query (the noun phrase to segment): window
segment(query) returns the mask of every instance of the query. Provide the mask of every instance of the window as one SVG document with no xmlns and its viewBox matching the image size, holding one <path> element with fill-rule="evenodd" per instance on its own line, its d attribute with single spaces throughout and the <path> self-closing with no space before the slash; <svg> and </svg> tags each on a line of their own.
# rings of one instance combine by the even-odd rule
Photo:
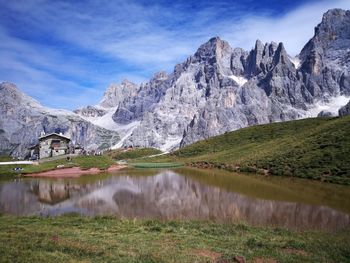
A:
<svg viewBox="0 0 350 263">
<path fill-rule="evenodd" d="M 59 140 L 52 140 L 51 144 L 52 148 L 55 148 L 53 149 L 61 147 L 61 141 Z"/>
</svg>

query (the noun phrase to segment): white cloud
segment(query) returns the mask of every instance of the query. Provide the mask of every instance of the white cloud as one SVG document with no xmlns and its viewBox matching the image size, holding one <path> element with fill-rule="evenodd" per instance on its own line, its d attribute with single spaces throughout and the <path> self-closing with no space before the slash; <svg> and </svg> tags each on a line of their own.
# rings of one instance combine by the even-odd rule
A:
<svg viewBox="0 0 350 263">
<path fill-rule="evenodd" d="M 233 25 L 224 31 L 223 36 L 225 38 L 234 46 L 238 46 L 247 49 L 253 47 L 256 39 L 259 39 L 264 42 L 283 42 L 287 51 L 293 56 L 297 55 L 314 33 L 314 27 L 321 22 L 323 13 L 332 8 L 350 9 L 350 1 L 346 0 L 337 0 L 333 1 L 321 1 L 306 5 L 304 5 L 280 17 L 247 16 L 237 25 Z"/>
</svg>

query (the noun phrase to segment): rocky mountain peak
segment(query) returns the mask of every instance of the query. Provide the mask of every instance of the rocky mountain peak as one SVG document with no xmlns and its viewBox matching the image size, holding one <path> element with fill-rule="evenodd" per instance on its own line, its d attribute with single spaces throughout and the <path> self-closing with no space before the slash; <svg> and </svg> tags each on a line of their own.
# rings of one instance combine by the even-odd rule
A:
<svg viewBox="0 0 350 263">
<path fill-rule="evenodd" d="M 317 26 L 315 30 L 316 32 L 314 33 L 318 33 L 318 31 L 323 29 L 327 32 L 326 28 L 332 28 L 338 30 L 336 31 L 340 31 L 339 29 L 343 28 L 346 24 L 349 19 L 350 15 L 350 10 L 336 9 L 331 9 L 324 13 L 323 15 L 321 23 Z"/>
<path fill-rule="evenodd" d="M 10 82 L 5 82 L 7 81 L 0 83 L 0 90 L 5 90 L 3 89 L 11 90 L 15 90 L 19 91 L 18 90 L 15 84 L 14 84 Z"/>
<path fill-rule="evenodd" d="M 165 71 L 162 71 L 155 73 L 153 76 L 152 80 L 160 80 L 160 81 L 168 79 L 169 77 L 168 73 Z"/>
<path fill-rule="evenodd" d="M 1 83 L 0 84 L 0 93 L 4 95 L 5 94 L 11 94 L 13 98 L 18 97 L 18 99 L 23 97 L 21 96 L 24 95 L 17 87 L 16 85 L 10 82 L 3 82 Z"/>
<path fill-rule="evenodd" d="M 303 48 L 299 56 L 302 62 L 302 66 L 303 70 L 310 74 L 316 75 L 320 74 L 322 69 L 324 66 L 324 61 L 339 59 L 341 64 L 350 66 L 350 62 L 348 53 L 348 49 L 350 45 L 350 10 L 345 11 L 341 9 L 331 9 L 324 14 L 321 23 L 316 26 L 314 36 Z"/>
<path fill-rule="evenodd" d="M 130 81 L 127 79 L 123 79 L 120 85 L 122 86 L 129 87 L 137 85 L 131 81 Z"/>
<path fill-rule="evenodd" d="M 16 105 L 16 106 L 20 104 L 30 105 L 36 107 L 41 107 L 40 103 L 20 91 L 16 85 L 10 82 L 3 82 L 1 83 L 0 84 L 0 97 L 5 98 L 4 103 Z"/>
<path fill-rule="evenodd" d="M 125 79 L 119 84 L 110 84 L 106 91 L 105 92 L 102 100 L 99 104 L 103 107 L 108 107 L 106 108 L 114 107 L 118 106 L 121 101 L 123 101 L 126 97 L 130 97 L 135 96 L 139 87 L 138 85 L 126 79 Z"/>
<path fill-rule="evenodd" d="M 274 42 L 268 43 L 263 44 L 260 40 L 257 40 L 254 49 L 251 50 L 246 60 L 246 74 L 251 77 L 260 75 L 261 74 L 265 74 L 271 70 L 279 63 L 291 63 L 288 57 L 288 55 L 284 47 L 283 42 L 278 44 Z"/>
<path fill-rule="evenodd" d="M 196 58 L 200 61 L 198 62 L 204 61 L 208 61 L 210 58 L 218 60 L 225 56 L 228 53 L 232 53 L 232 49 L 229 44 L 225 41 L 220 39 L 219 37 L 216 37 L 212 38 L 207 42 L 200 46 L 194 56 Z"/>
<path fill-rule="evenodd" d="M 322 21 L 315 29 L 315 34 L 314 36 L 324 49 L 325 48 L 332 43 L 338 40 L 345 39 L 350 39 L 350 30 L 349 26 L 350 20 L 350 11 L 346 11 L 341 9 L 332 9 L 328 11 L 323 15 Z"/>
<path fill-rule="evenodd" d="M 257 53 L 262 53 L 264 46 L 262 42 L 260 41 L 262 40 L 257 39 L 255 43 L 255 45 L 254 49 L 256 52 Z"/>
<path fill-rule="evenodd" d="M 275 65 L 279 64 L 277 63 L 288 64 L 288 66 L 292 65 L 292 62 L 291 62 L 286 50 L 285 49 L 284 44 L 281 42 L 280 42 L 276 50 L 276 54 L 274 59 L 275 61 Z"/>
</svg>

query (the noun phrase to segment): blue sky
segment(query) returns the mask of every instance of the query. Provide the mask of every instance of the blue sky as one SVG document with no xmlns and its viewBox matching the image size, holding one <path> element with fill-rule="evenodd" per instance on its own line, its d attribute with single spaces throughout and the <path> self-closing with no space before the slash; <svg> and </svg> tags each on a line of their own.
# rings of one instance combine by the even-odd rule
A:
<svg viewBox="0 0 350 263">
<path fill-rule="evenodd" d="M 215 35 L 228 41 L 232 47 L 252 48 L 256 39 L 279 42 L 283 41 L 290 55 L 296 55 L 307 41 L 312 37 L 314 28 L 320 21 L 323 13 L 330 8 L 350 9 L 350 0 L 316 1 L 299 0 L 289 1 L 285 0 L 207 1 L 191 0 L 185 1 L 113 1 L 97 0 L 86 1 L 18 0 L 14 1 L 0 0 L 0 81 L 11 81 L 18 85 L 20 89 L 46 106 L 59 108 L 74 109 L 88 104 L 92 105 L 99 102 L 108 84 L 122 81 L 126 78 L 137 83 L 148 80 L 155 72 L 162 70 L 171 72 L 176 64 L 181 62 L 196 51 L 197 47 Z"/>
</svg>

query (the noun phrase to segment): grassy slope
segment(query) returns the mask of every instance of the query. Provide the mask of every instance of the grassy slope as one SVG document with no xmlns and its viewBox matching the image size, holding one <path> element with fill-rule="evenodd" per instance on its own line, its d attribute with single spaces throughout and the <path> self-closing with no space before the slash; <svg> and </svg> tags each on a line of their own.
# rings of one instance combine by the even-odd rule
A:
<svg viewBox="0 0 350 263">
<path fill-rule="evenodd" d="M 2 162 L 13 161 L 12 157 L 8 156 L 4 156 L 0 155 L 0 162 Z"/>
<path fill-rule="evenodd" d="M 234 171 L 238 166 L 240 171 L 262 172 L 266 168 L 272 175 L 282 175 L 316 179 L 333 182 L 350 184 L 350 115 L 342 118 L 317 118 L 255 126 L 228 133 L 195 143 L 179 150 L 167 156 L 147 159 L 144 162 L 163 162 L 168 161 L 192 163 L 209 162 L 215 166 Z"/>
<path fill-rule="evenodd" d="M 110 157 L 106 156 L 81 156 L 77 157 L 72 157 L 72 161 L 68 161 L 64 159 L 40 163 L 39 165 L 0 165 L 0 176 L 5 175 L 26 174 L 30 173 L 34 173 L 46 171 L 54 169 L 59 165 L 64 165 L 64 167 L 71 167 L 75 166 L 80 167 L 83 169 L 87 169 L 95 167 L 101 169 L 106 169 L 110 166 L 116 163 Z M 16 167 L 21 167 L 24 169 L 20 172 L 14 172 L 12 169 Z"/>
<path fill-rule="evenodd" d="M 312 231 L 302 232 L 290 231 L 277 228 L 255 227 L 239 224 L 216 224 L 205 222 L 170 222 L 127 220 L 119 220 L 107 217 L 99 218 L 85 218 L 77 216 L 69 216 L 53 218 L 40 218 L 36 217 L 20 218 L 0 216 L 0 262 L 185 262 L 231 262 L 235 256 L 243 256 L 250 262 L 258 258 L 273 259 L 279 262 L 348 262 L 350 255 L 350 233 L 348 229 L 334 233 L 316 232 Z"/>
<path fill-rule="evenodd" d="M 153 148 L 137 148 L 133 149 L 129 149 L 128 151 L 122 150 L 114 150 L 106 152 L 107 155 L 114 159 L 119 160 L 123 160 L 134 159 L 152 155 L 154 155 L 162 153 L 160 150 Z"/>
</svg>

